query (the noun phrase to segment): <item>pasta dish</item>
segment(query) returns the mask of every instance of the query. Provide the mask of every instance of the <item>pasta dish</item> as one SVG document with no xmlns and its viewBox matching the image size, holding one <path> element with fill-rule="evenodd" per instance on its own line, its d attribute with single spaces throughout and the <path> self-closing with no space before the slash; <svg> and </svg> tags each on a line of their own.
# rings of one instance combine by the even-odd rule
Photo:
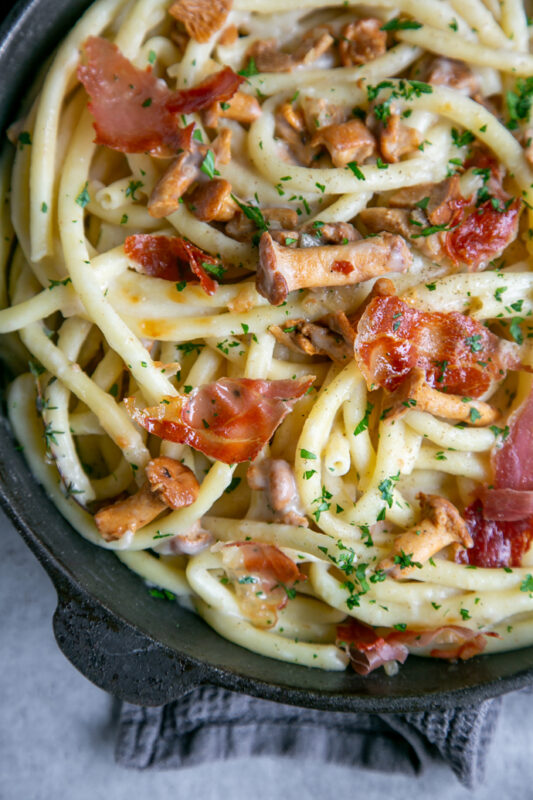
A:
<svg viewBox="0 0 533 800">
<path fill-rule="evenodd" d="M 8 419 L 35 477 L 71 525 L 87 540 L 109 550 L 146 581 L 153 602 L 178 601 L 193 609 L 222 637 L 264 656 L 331 671 L 351 666 L 362 676 L 381 666 L 392 676 L 409 655 L 456 660 L 533 644 L 533 62 L 530 22 L 519 0 L 368 0 L 364 3 L 321 0 L 96 0 L 64 40 L 31 94 L 26 116 L 12 125 L 2 163 L 3 275 L 0 319 L 4 356 L 14 377 L 7 394 Z"/>
</svg>

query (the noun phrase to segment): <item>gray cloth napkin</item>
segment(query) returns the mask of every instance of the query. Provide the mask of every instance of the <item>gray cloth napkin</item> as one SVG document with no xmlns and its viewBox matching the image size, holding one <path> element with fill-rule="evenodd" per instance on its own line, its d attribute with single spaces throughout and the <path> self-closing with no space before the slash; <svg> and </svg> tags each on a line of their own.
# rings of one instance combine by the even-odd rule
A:
<svg viewBox="0 0 533 800">
<path fill-rule="evenodd" d="M 330 712 L 301 708 L 256 698 L 211 686 L 201 686 L 166 706 L 146 708 L 124 703 L 121 708 L 115 756 L 121 766 L 140 769 L 176 769 L 210 761 L 258 756 L 283 756 L 407 774 L 419 774 L 437 761 L 447 763 L 465 786 L 471 789 L 483 779 L 487 750 L 498 718 L 500 698 L 483 702 L 475 708 L 401 714 L 377 714 Z"/>
</svg>

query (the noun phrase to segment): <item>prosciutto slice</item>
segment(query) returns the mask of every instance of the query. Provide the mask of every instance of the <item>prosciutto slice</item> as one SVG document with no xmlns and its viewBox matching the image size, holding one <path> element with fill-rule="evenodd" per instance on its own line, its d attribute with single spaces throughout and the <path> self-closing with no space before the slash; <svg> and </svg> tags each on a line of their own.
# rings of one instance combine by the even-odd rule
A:
<svg viewBox="0 0 533 800">
<path fill-rule="evenodd" d="M 221 551 L 223 565 L 228 575 L 232 580 L 239 605 L 242 611 L 254 624 L 271 627 L 277 619 L 277 610 L 286 606 L 289 597 L 293 596 L 294 588 L 298 582 L 307 580 L 305 574 L 301 573 L 295 563 L 278 547 L 267 543 L 250 541 L 252 542 L 236 542 L 225 545 Z"/>
<path fill-rule="evenodd" d="M 130 401 L 127 408 L 135 421 L 151 433 L 167 440 L 187 444 L 211 457 L 229 464 L 241 462 L 254 459 L 290 411 L 295 401 L 304 395 L 314 381 L 314 375 L 294 380 L 282 380 L 272 381 L 242 378 L 238 379 L 224 378 L 193 390 L 189 396 L 167 397 L 160 405 L 140 411 Z"/>
<path fill-rule="evenodd" d="M 192 125 L 182 129 L 178 123 L 178 113 L 186 113 L 210 107 L 213 103 L 229 100 L 237 90 L 243 79 L 227 67 L 212 75 L 196 87 L 172 93 L 164 81 L 156 78 L 150 66 L 145 70 L 139 69 L 126 58 L 113 43 L 103 38 L 90 36 L 83 45 L 87 62 L 78 67 L 78 77 L 89 95 L 89 109 L 93 117 L 96 134 L 95 142 L 126 153 L 138 153 L 147 152 L 157 156 L 165 156 L 191 147 Z"/>
<path fill-rule="evenodd" d="M 183 238 L 176 236 L 158 236 L 147 234 L 137 234 L 126 238 L 124 246 L 125 254 L 137 263 L 136 269 L 144 274 L 174 282 L 199 280 L 203 290 L 209 295 L 213 295 L 218 287 L 217 281 L 212 278 L 209 272 L 217 272 L 222 269 L 219 261 Z"/>
<path fill-rule="evenodd" d="M 527 398 L 509 420 L 509 433 L 501 448 L 494 451 L 492 461 L 494 473 L 494 485 L 498 488 L 506 488 L 516 490 L 533 490 L 533 390 Z"/>
<path fill-rule="evenodd" d="M 477 269 L 500 255 L 511 242 L 515 240 L 518 233 L 519 218 L 522 205 L 520 199 L 516 199 L 507 206 L 502 202 L 496 202 L 496 208 L 490 200 L 483 203 L 476 210 L 471 213 L 456 227 L 447 233 L 444 240 L 445 249 L 452 261 L 456 264 L 460 262 L 466 264 L 472 271 Z"/>
<path fill-rule="evenodd" d="M 509 420 L 508 433 L 501 446 L 494 448 L 492 454 L 493 482 L 490 488 L 485 487 L 480 494 L 485 520 L 513 523 L 522 522 L 529 527 L 533 527 L 533 391 Z M 515 526 L 517 537 L 520 533 L 520 526 Z"/>
<path fill-rule="evenodd" d="M 488 515 L 485 509 L 485 500 L 478 499 L 463 511 L 463 516 L 473 541 L 473 546 L 466 550 L 458 550 L 455 559 L 458 563 L 470 564 L 481 567 L 491 568 L 520 566 L 524 553 L 528 550 L 533 538 L 533 516 L 519 516 L 511 514 L 515 519 L 508 520 L 509 514 L 502 512 L 499 519 L 488 519 L 487 516 L 491 514 L 491 505 L 488 506 Z"/>
<path fill-rule="evenodd" d="M 430 651 L 430 656 L 435 658 L 456 659 L 466 660 L 482 652 L 486 645 L 486 635 L 477 633 L 467 628 L 450 625 L 428 630 L 411 630 L 399 631 L 388 628 L 373 628 L 353 618 L 348 624 L 337 626 L 337 645 L 345 648 L 350 657 L 353 668 L 358 674 L 365 675 L 389 661 L 393 660 L 404 663 L 409 653 L 409 648 L 426 648 L 432 644 L 439 645 Z"/>
<path fill-rule="evenodd" d="M 413 308 L 396 296 L 375 296 L 365 310 L 358 324 L 355 342 L 355 358 L 369 386 L 379 386 L 391 392 L 398 388 L 415 367 L 424 370 L 427 383 L 433 388 L 453 394 L 477 398 L 484 394 L 494 380 L 501 380 L 508 368 L 517 369 L 521 366 L 518 345 L 500 339 L 479 322 L 457 312 L 423 312 Z"/>
</svg>

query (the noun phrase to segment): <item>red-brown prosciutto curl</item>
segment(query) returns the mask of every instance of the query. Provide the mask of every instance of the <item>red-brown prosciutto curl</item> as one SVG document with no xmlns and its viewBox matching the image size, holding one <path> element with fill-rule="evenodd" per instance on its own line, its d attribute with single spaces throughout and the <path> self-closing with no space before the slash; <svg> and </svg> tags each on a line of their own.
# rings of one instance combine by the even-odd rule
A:
<svg viewBox="0 0 533 800">
<path fill-rule="evenodd" d="M 519 218 L 522 205 L 520 199 L 516 199 L 508 204 L 494 198 L 483 203 L 452 230 L 447 233 L 444 240 L 445 250 L 454 264 L 463 263 L 471 270 L 475 270 L 500 255 L 511 242 L 517 237 Z"/>
<path fill-rule="evenodd" d="M 478 499 L 464 510 L 463 516 L 473 541 L 473 546 L 467 550 L 459 549 L 456 554 L 456 562 L 489 568 L 520 566 L 524 553 L 528 550 L 533 537 L 533 517 L 530 512 L 529 516 L 522 515 L 511 520 L 497 519 L 487 519 L 492 515 L 490 506 L 486 507 L 484 500 Z M 506 511 L 510 503 L 509 499 L 499 497 L 502 504 L 499 514 L 507 517 L 513 515 Z"/>
<path fill-rule="evenodd" d="M 517 369 L 521 366 L 517 344 L 500 339 L 479 322 L 457 312 L 423 312 L 413 308 L 396 296 L 377 296 L 369 303 L 358 324 L 355 342 L 355 358 L 369 386 L 381 387 L 391 392 L 398 388 L 415 367 L 425 371 L 427 383 L 433 388 L 453 394 L 477 398 L 484 394 L 495 380 L 501 380 L 507 368 Z"/>
<path fill-rule="evenodd" d="M 482 652 L 486 645 L 486 637 L 467 628 L 450 625 L 428 630 L 410 630 L 398 631 L 387 628 L 374 628 L 352 618 L 349 623 L 337 626 L 337 646 L 345 648 L 350 658 L 352 666 L 358 674 L 366 675 L 389 661 L 398 661 L 403 664 L 409 654 L 409 648 L 426 648 L 432 644 L 441 646 L 430 650 L 430 657 L 438 658 L 466 660 Z"/>
<path fill-rule="evenodd" d="M 235 542 L 224 546 L 221 552 L 224 568 L 234 583 L 237 599 L 244 614 L 255 624 L 271 627 L 277 619 L 276 611 L 284 607 L 298 582 L 306 580 L 306 576 L 300 572 L 296 564 L 275 545 L 259 542 Z"/>
<path fill-rule="evenodd" d="M 199 280 L 203 290 L 209 295 L 213 295 L 217 289 L 218 283 L 209 275 L 209 270 L 218 272 L 223 269 L 218 260 L 184 239 L 180 237 L 157 236 L 148 234 L 137 234 L 125 238 L 124 247 L 126 255 L 134 260 L 138 266 L 137 270 L 147 275 L 175 282 Z"/>
<path fill-rule="evenodd" d="M 490 532 L 490 536 L 495 537 L 494 529 L 501 529 L 501 536 L 517 538 L 516 551 L 512 559 L 512 564 L 519 565 L 521 556 L 529 544 L 529 539 L 525 542 L 525 530 L 533 529 L 533 391 L 510 418 L 503 444 L 493 449 L 492 458 L 493 480 L 490 488 L 484 488 L 480 494 L 482 505 L 482 515 L 486 522 L 486 527 Z M 497 521 L 506 525 L 491 525 L 489 521 Z"/>
<path fill-rule="evenodd" d="M 123 56 L 116 45 L 103 38 L 90 36 L 84 44 L 86 63 L 78 67 L 78 77 L 90 98 L 89 109 L 94 119 L 94 127 L 96 131 L 96 143 L 127 153 L 138 153 L 147 152 L 157 156 L 165 156 L 190 147 L 193 125 L 183 128 L 178 125 L 178 113 L 188 113 L 210 107 L 213 103 L 226 101 L 232 97 L 243 79 L 228 67 L 209 77 L 198 86 L 187 90 L 171 92 L 165 82 L 156 78 L 149 67 L 145 70 L 139 69 Z"/>
<path fill-rule="evenodd" d="M 314 375 L 295 380 L 278 380 L 272 381 L 242 378 L 238 379 L 224 378 L 193 390 L 189 396 L 168 397 L 158 406 L 148 408 L 142 411 L 135 408 L 132 402 L 128 402 L 128 410 L 135 421 L 151 433 L 167 440 L 187 444 L 211 457 L 229 464 L 246 461 L 254 459 L 290 411 L 295 400 L 303 396 L 313 382 Z"/>
</svg>

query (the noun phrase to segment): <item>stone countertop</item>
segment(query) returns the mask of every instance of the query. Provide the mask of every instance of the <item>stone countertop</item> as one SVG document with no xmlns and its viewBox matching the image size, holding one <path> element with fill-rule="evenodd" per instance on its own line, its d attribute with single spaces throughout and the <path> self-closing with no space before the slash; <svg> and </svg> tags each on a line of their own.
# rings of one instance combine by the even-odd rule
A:
<svg viewBox="0 0 533 800">
<path fill-rule="evenodd" d="M 133 797 L 167 800 L 202 796 L 202 800 L 217 800 L 221 797 L 296 800 L 324 797 L 351 797 L 354 793 L 368 800 L 391 796 L 396 800 L 415 800 L 431 796 L 433 800 L 491 800 L 496 797 L 533 799 L 533 763 L 531 741 L 533 730 L 533 693 L 515 693 L 505 696 L 501 716 L 489 756 L 486 782 L 474 792 L 462 788 L 448 768 L 440 766 L 419 778 L 394 775 L 394 792 L 391 792 L 391 776 L 346 767 L 268 757 L 208 764 L 170 772 L 136 772 L 118 767 L 113 760 L 115 725 L 120 704 L 77 672 L 58 649 L 53 636 L 51 620 L 55 605 L 55 592 L 47 576 L 5 517 L 0 514 L 0 537 L 4 556 L 0 563 L 1 638 L 0 705 L 2 716 L 0 731 L 0 800 L 47 800 L 69 796 L 69 800 L 129 800 Z"/>
</svg>

